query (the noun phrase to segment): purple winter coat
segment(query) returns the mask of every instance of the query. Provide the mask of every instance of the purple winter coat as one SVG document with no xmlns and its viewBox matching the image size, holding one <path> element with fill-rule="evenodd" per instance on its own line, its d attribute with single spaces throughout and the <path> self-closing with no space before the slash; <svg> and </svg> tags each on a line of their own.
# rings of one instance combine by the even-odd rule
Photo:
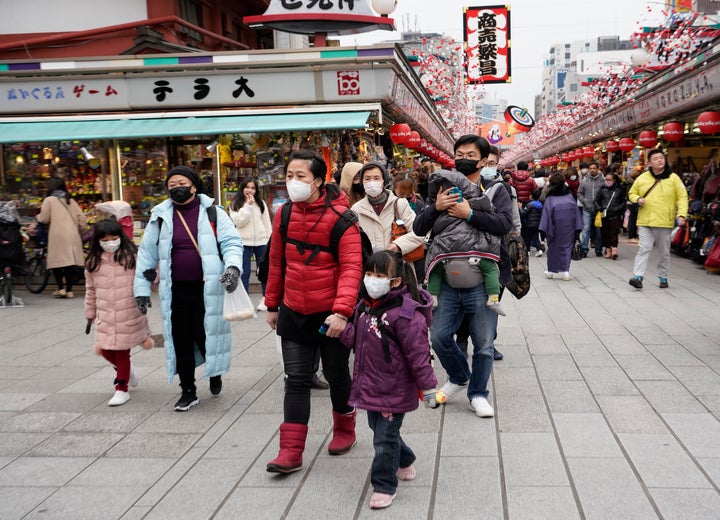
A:
<svg viewBox="0 0 720 520">
<path fill-rule="evenodd" d="M 432 296 L 420 288 L 422 303 L 414 301 L 405 286 L 392 291 L 378 304 L 398 296 L 402 296 L 402 304 L 387 310 L 382 316 L 390 352 L 390 362 L 386 361 L 381 337 L 376 317 L 361 311 L 363 304 L 358 305 L 352 323 L 348 323 L 341 336 L 341 341 L 347 346 L 355 349 L 354 372 L 349 405 L 362 409 L 380 412 L 405 413 L 417 409 L 419 402 L 419 390 L 434 389 L 437 385 L 437 380 L 430 362 L 430 351 L 428 332 L 432 318 Z"/>
</svg>

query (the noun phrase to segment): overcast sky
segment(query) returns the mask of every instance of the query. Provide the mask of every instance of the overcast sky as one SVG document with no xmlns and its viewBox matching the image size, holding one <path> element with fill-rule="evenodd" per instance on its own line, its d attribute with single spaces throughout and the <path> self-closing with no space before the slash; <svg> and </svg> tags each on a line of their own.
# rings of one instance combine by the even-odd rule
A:
<svg viewBox="0 0 720 520">
<path fill-rule="evenodd" d="M 511 0 L 511 50 L 512 84 L 485 85 L 486 99 L 492 101 L 496 98 L 534 110 L 534 96 L 540 93 L 543 63 L 551 45 L 579 40 L 592 40 L 600 36 L 618 35 L 623 39 L 628 39 L 640 21 L 646 24 L 659 18 L 659 10 L 664 7 L 664 2 L 639 0 Z M 462 15 L 464 6 L 500 5 L 504 2 L 445 0 L 398 0 L 398 6 L 393 15 L 398 34 L 380 31 L 340 38 L 342 45 L 365 45 L 399 38 L 399 32 L 406 30 L 447 34 L 462 42 Z"/>
</svg>

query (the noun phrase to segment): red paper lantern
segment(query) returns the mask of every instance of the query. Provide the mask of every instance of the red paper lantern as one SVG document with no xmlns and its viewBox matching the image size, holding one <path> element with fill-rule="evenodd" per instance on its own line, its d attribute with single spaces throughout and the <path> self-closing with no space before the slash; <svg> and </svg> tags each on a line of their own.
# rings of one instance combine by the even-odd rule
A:
<svg viewBox="0 0 720 520">
<path fill-rule="evenodd" d="M 570 161 L 570 155 L 568 152 L 564 152 L 561 157 L 562 161 L 567 163 L 568 162 Z"/>
<path fill-rule="evenodd" d="M 411 134 L 411 130 L 408 124 L 402 123 L 398 123 L 391 126 L 389 134 L 392 141 L 396 144 L 404 144 Z"/>
<path fill-rule="evenodd" d="M 595 154 L 595 151 L 593 147 L 589 146 L 583 149 L 583 157 L 586 158 L 593 158 Z"/>
<path fill-rule="evenodd" d="M 561 162 L 561 158 L 559 155 L 555 155 L 549 160 L 551 160 L 550 164 L 551 166 L 555 166 L 559 164 Z"/>
<path fill-rule="evenodd" d="M 698 127 L 701 133 L 709 135 L 717 133 L 720 129 L 720 112 L 714 111 L 708 111 L 701 113 L 697 120 Z"/>
<path fill-rule="evenodd" d="M 415 149 L 419 146 L 422 139 L 417 131 L 411 131 L 410 137 L 406 139 L 405 143 L 404 143 L 407 148 Z"/>
<path fill-rule="evenodd" d="M 619 143 L 619 148 L 624 152 L 630 152 L 635 146 L 635 141 L 633 138 L 625 137 L 627 138 L 622 138 Z"/>
<path fill-rule="evenodd" d="M 578 159 L 583 159 L 585 154 L 585 150 L 584 148 L 580 148 L 575 150 L 575 158 Z"/>
<path fill-rule="evenodd" d="M 672 142 L 676 142 L 681 140 L 684 136 L 684 124 L 680 122 L 675 121 L 667 123 L 663 126 L 663 138 L 667 141 Z"/>
<path fill-rule="evenodd" d="M 417 148 L 417 150 L 421 153 L 426 154 L 430 150 L 430 146 L 425 139 L 421 139 L 421 141 Z"/>
<path fill-rule="evenodd" d="M 641 132 L 639 136 L 639 144 L 646 148 L 653 148 L 657 144 L 658 140 L 656 132 L 651 130 L 646 130 Z"/>
<path fill-rule="evenodd" d="M 620 148 L 619 144 L 617 140 L 611 140 L 606 143 L 606 150 L 609 152 L 614 153 L 620 150 Z"/>
<path fill-rule="evenodd" d="M 535 164 L 534 162 L 530 162 L 528 165 L 528 171 L 531 171 L 535 169 Z"/>
</svg>

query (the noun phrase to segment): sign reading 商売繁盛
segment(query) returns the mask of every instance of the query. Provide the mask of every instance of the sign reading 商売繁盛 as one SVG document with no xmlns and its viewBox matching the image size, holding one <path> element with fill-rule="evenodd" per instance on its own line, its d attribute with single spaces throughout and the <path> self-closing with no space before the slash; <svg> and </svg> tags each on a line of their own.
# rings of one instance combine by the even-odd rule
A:
<svg viewBox="0 0 720 520">
<path fill-rule="evenodd" d="M 466 59 L 466 76 L 468 83 L 511 83 L 510 40 L 510 10 L 508 5 L 472 7 L 464 7 L 463 22 Z"/>
</svg>

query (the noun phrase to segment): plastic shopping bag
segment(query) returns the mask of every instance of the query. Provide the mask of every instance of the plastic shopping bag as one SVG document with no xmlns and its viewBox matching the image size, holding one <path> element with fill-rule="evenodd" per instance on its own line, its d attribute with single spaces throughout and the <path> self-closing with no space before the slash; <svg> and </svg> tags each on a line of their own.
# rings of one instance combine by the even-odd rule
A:
<svg viewBox="0 0 720 520">
<path fill-rule="evenodd" d="M 238 321 L 250 319 L 256 317 L 254 306 L 242 284 L 238 284 L 236 290 L 232 292 L 225 292 L 223 308 L 223 318 L 227 321 Z"/>
</svg>

